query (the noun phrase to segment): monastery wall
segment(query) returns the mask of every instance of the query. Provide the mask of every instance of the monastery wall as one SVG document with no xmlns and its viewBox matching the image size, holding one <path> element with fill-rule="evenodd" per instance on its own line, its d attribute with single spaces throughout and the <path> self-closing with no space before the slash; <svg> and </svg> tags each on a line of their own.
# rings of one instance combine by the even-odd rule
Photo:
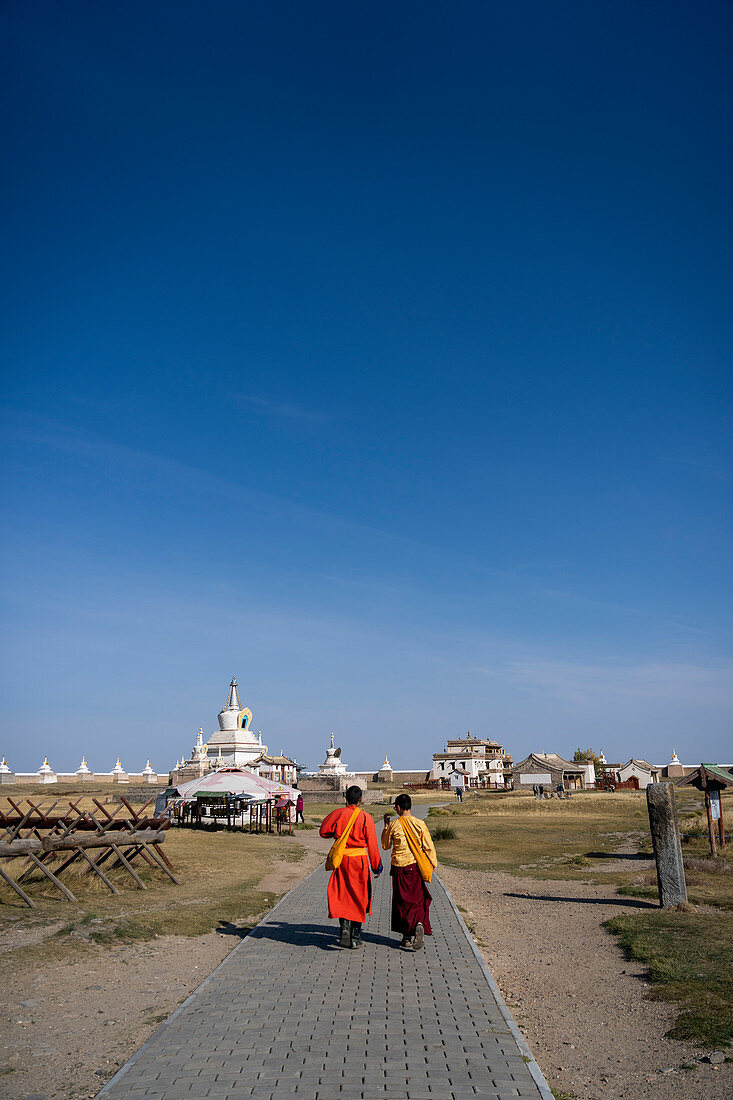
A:
<svg viewBox="0 0 733 1100">
<path fill-rule="evenodd" d="M 304 803 L 335 803 L 339 805 L 343 805 L 343 792 L 333 789 L 307 790 L 303 790 L 301 782 L 300 791 L 303 797 Z M 362 804 L 368 804 L 381 803 L 385 801 L 382 789 L 363 789 L 362 794 Z"/>
<path fill-rule="evenodd" d="M 29 786 L 63 784 L 86 785 L 122 785 L 155 786 L 167 783 L 168 776 L 164 773 L 160 775 L 148 768 L 138 773 L 128 773 L 121 769 L 100 773 L 90 771 L 66 773 L 59 773 L 44 767 L 35 772 L 14 772 L 10 770 L 0 770 L 0 786 Z"/>
<path fill-rule="evenodd" d="M 421 770 L 413 771 L 392 770 L 391 774 L 384 771 L 379 772 L 363 771 L 353 773 L 357 778 L 370 784 L 380 783 L 400 786 L 405 783 L 426 783 L 430 778 L 430 771 Z"/>
</svg>

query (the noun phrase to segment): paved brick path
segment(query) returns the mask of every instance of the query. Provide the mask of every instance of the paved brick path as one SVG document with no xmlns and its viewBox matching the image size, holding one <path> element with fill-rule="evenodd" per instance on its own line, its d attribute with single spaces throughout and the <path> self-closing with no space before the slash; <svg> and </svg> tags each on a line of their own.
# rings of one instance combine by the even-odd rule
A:
<svg viewBox="0 0 733 1100">
<path fill-rule="evenodd" d="M 398 937 L 389 932 L 389 868 L 375 887 L 374 913 L 365 927 L 362 950 L 341 950 L 335 946 L 335 923 L 325 916 L 326 871 L 320 869 L 289 893 L 98 1094 L 106 1100 L 141 1097 L 169 1100 L 201 1097 L 264 1100 L 467 1100 L 476 1096 L 504 1100 L 514 1096 L 552 1100 L 551 1093 L 478 954 L 458 912 L 436 876 L 431 883 L 433 938 L 427 938 L 423 952 L 404 952 L 396 947 Z"/>
</svg>

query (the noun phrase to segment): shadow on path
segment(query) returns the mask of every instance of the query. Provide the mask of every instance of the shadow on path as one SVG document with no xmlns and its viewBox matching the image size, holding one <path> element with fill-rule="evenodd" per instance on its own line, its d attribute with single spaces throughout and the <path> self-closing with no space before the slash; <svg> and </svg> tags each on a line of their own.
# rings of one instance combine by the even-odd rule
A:
<svg viewBox="0 0 733 1100">
<path fill-rule="evenodd" d="M 251 925 L 240 926 L 226 920 L 220 919 L 216 932 L 220 934 L 233 936 L 242 939 L 248 936 L 252 929 Z"/>
<path fill-rule="evenodd" d="M 640 853 L 612 853 L 601 851 L 591 851 L 584 853 L 586 858 L 604 859 L 610 861 L 616 861 L 629 860 L 633 861 L 638 860 L 649 862 L 653 860 L 653 855 Z"/>
<path fill-rule="evenodd" d="M 277 922 L 273 921 L 256 927 L 250 934 L 251 939 L 269 939 L 304 946 L 315 946 L 327 951 L 341 950 L 337 943 L 336 928 L 331 926 L 308 924 L 296 924 L 283 921 Z M 398 949 L 400 941 L 369 932 L 367 928 L 363 928 L 362 941 Z"/>
<path fill-rule="evenodd" d="M 612 905 L 626 907 L 648 909 L 659 909 L 658 903 L 650 902 L 630 897 L 608 898 L 583 898 L 570 896 L 537 895 L 526 893 L 505 892 L 503 896 L 525 900 L 572 903 L 577 904 Z"/>
</svg>

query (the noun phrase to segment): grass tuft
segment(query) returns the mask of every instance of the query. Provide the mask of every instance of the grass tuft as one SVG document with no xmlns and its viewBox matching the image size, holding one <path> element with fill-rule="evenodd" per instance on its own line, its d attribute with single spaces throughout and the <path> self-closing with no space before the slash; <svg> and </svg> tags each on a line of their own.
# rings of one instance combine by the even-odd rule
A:
<svg viewBox="0 0 733 1100">
<path fill-rule="evenodd" d="M 441 825 L 432 830 L 432 839 L 436 842 L 456 839 L 457 834 L 454 828 L 450 826 L 445 826 Z"/>
<path fill-rule="evenodd" d="M 733 918 L 727 913 L 672 912 L 662 910 L 615 917 L 603 925 L 618 937 L 628 956 L 647 965 L 649 979 L 653 986 L 652 997 L 678 1002 L 680 1014 L 667 1036 L 687 1040 L 702 1046 L 722 1046 L 733 1040 L 733 971 L 729 963 L 733 955 Z"/>
</svg>

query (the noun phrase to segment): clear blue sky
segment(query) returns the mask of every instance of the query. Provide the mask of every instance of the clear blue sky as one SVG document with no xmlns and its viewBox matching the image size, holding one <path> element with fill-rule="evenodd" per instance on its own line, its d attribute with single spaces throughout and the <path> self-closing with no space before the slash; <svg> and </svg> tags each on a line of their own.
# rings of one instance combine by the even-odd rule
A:
<svg viewBox="0 0 733 1100">
<path fill-rule="evenodd" d="M 2 326 L 5 363 L 2 720 L 0 747 L 14 769 L 76 768 L 83 751 L 94 768 L 168 766 L 214 724 L 233 673 L 268 746 L 318 765 L 332 728 L 350 766 L 426 766 L 449 735 L 493 736 L 515 754 L 602 747 L 609 759 L 731 759 L 731 74 L 733 7 L 725 2 L 428 3 L 58 2 L 7 0 L 0 9 L 4 119 Z"/>
</svg>

